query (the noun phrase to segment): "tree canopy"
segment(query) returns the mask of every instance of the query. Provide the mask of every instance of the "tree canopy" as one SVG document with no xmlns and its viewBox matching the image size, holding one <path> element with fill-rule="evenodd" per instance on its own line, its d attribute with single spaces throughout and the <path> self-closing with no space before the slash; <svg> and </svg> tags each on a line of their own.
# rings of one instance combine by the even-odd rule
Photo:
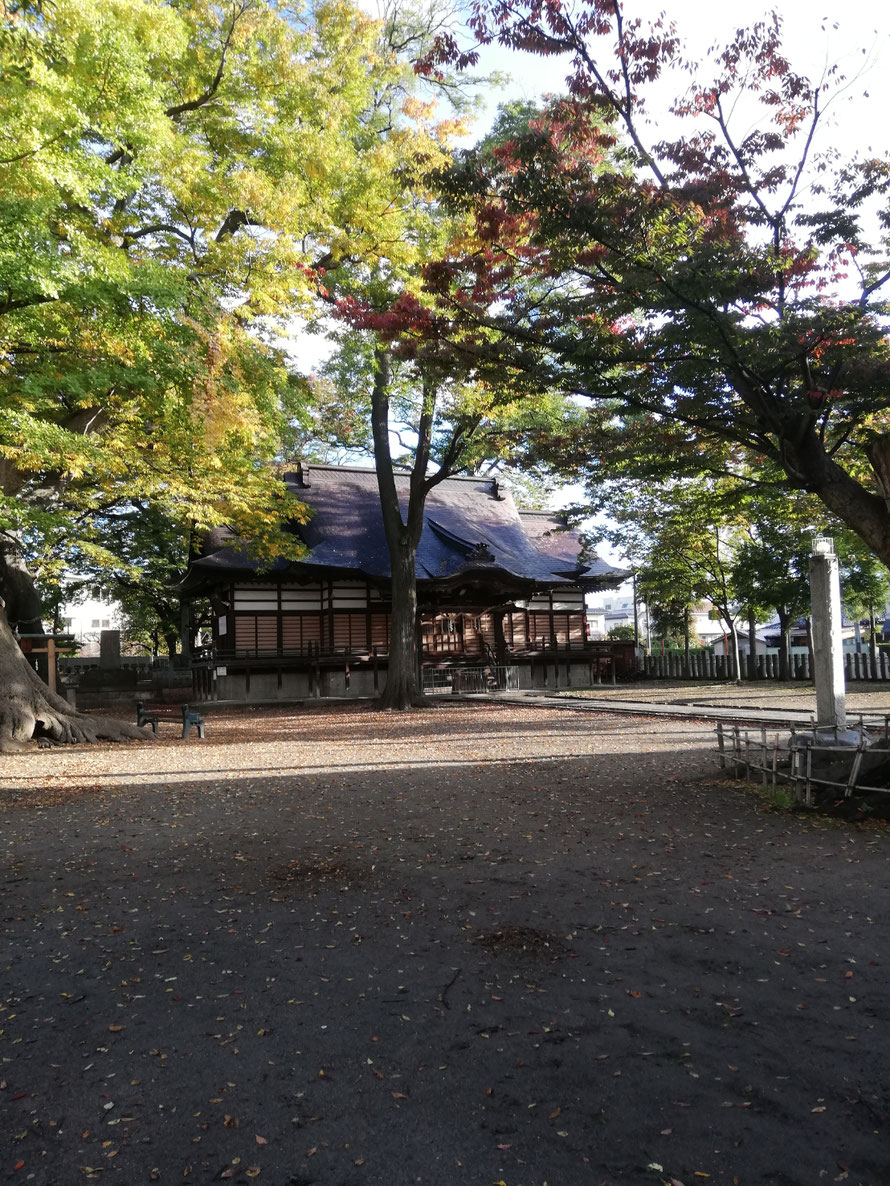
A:
<svg viewBox="0 0 890 1186">
<path fill-rule="evenodd" d="M 816 495 L 884 560 L 890 560 L 890 352 L 886 336 L 890 162 L 846 156 L 839 145 L 819 146 L 825 117 L 844 82 L 834 70 L 812 81 L 793 69 L 783 47 L 778 16 L 744 28 L 703 62 L 690 63 L 675 27 L 661 20 L 647 26 L 619 0 L 539 4 L 482 0 L 470 23 L 478 40 L 543 55 L 566 55 L 569 91 L 492 150 L 469 151 L 439 178 L 446 203 L 473 216 L 475 235 L 461 249 L 429 265 L 425 276 L 430 303 L 458 320 L 460 345 L 470 356 L 509 359 L 601 407 L 578 447 L 601 466 L 617 455 L 643 448 L 654 467 L 665 466 L 665 445 L 678 445 L 682 467 L 740 469 Z M 472 61 L 476 55 L 443 40 L 424 65 L 433 74 L 442 61 Z M 652 91 L 673 86 L 670 116 L 658 117 Z"/>
<path fill-rule="evenodd" d="M 260 554 L 284 554 L 295 545 L 280 527 L 300 509 L 288 502 L 271 466 L 284 426 L 307 391 L 292 380 L 271 341 L 295 312 L 308 311 L 327 295 L 328 275 L 354 260 L 396 259 L 416 249 L 405 231 L 422 173 L 444 163 L 443 145 L 452 127 L 409 94 L 413 73 L 384 27 L 341 0 L 300 12 L 258 0 L 166 2 L 162 0 L 32 0 L 6 9 L 0 59 L 4 81 L 0 109 L 0 591 L 13 622 L 39 618 L 22 556 L 55 540 L 75 549 L 100 548 L 92 534 L 97 515 L 124 504 L 150 504 L 191 530 L 227 523 Z M 16 710 L 15 736 L 27 736 L 35 714 Z"/>
<path fill-rule="evenodd" d="M 272 457 L 295 385 L 288 384 L 280 359 L 262 341 L 268 316 L 284 319 L 316 298 L 326 271 L 345 258 L 398 253 L 400 212 L 412 170 L 435 163 L 439 134 L 415 111 L 388 137 L 381 95 L 403 77 L 405 66 L 381 46 L 378 26 L 344 3 L 324 3 L 297 20 L 258 0 L 170 5 L 157 0 L 58 0 L 44 10 L 26 11 L 14 27 L 10 57 L 26 33 L 33 50 L 4 90 L 0 136 L 0 336 L 0 451 L 5 521 L 19 526 L 34 510 L 61 509 L 60 491 L 83 506 L 124 496 L 160 498 L 200 524 L 250 521 L 249 536 L 259 548 L 280 519 L 280 493 L 260 459 Z M 51 478 L 53 502 L 40 494 Z"/>
</svg>

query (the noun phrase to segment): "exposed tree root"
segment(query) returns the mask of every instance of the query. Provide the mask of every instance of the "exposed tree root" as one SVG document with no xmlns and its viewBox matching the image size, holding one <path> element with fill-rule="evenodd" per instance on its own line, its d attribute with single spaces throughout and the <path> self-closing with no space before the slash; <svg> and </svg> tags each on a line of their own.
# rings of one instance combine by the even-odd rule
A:
<svg viewBox="0 0 890 1186">
<path fill-rule="evenodd" d="M 52 692 L 31 667 L 20 650 L 4 620 L 0 625 L 0 753 L 18 752 L 27 747 L 32 741 L 44 738 L 59 744 L 93 743 L 99 741 L 133 739 L 145 740 L 154 739 L 151 730 L 111 718 L 88 715 L 75 711 L 64 699 Z"/>
</svg>

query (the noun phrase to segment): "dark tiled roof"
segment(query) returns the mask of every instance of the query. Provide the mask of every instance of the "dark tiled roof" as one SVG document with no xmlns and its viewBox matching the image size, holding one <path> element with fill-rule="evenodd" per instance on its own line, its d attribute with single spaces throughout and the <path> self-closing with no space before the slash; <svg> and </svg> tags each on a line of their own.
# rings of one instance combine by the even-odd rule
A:
<svg viewBox="0 0 890 1186">
<path fill-rule="evenodd" d="M 423 531 L 417 555 L 417 581 L 434 583 L 487 578 L 516 585 L 551 586 L 580 583 L 592 587 L 616 586 L 627 574 L 590 555 L 579 568 L 580 541 L 557 514 L 518 511 L 511 497 L 488 478 L 450 478 L 436 486 L 427 496 Z M 295 565 L 281 560 L 263 571 L 275 573 L 287 570 L 305 577 L 334 571 L 359 573 L 373 580 L 388 581 L 390 567 L 374 470 L 331 466 L 314 466 L 284 477 L 295 496 L 312 510 L 309 522 L 294 527 L 311 552 Z M 205 572 L 248 573 L 256 568 L 245 553 L 223 546 L 218 534 L 206 555 L 193 566 Z M 408 493 L 408 474 L 397 474 L 396 483 L 404 514 Z"/>
</svg>

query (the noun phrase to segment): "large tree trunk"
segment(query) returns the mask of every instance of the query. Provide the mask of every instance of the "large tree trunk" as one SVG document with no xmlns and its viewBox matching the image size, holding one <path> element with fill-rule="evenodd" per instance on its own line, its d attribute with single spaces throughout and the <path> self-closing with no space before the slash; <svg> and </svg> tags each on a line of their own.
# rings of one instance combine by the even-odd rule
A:
<svg viewBox="0 0 890 1186">
<path fill-rule="evenodd" d="M 784 449 L 782 463 L 786 471 L 795 482 L 814 494 L 855 533 L 864 541 L 885 565 L 890 565 L 890 435 L 874 439 L 865 451 L 884 496 L 874 493 L 848 473 L 829 456 L 814 423 L 799 435 L 799 439 L 783 441 Z"/>
<path fill-rule="evenodd" d="M 148 739 L 152 737 L 151 731 L 113 719 L 82 714 L 76 711 L 62 698 L 51 691 L 30 665 L 20 648 L 10 626 L 10 620 L 29 634 L 43 630 L 39 615 L 39 599 L 14 538 L 7 534 L 0 538 L 0 687 L 0 753 L 16 752 L 34 739 L 62 743 L 91 742 L 129 738 Z"/>
<path fill-rule="evenodd" d="M 192 619 L 192 609 L 188 600 L 182 599 L 180 605 L 180 650 L 183 666 L 187 666 L 191 663 L 195 634 Z"/>
<path fill-rule="evenodd" d="M 416 550 L 406 538 L 391 556 L 392 576 L 392 618 L 387 680 L 380 702 L 382 707 L 399 710 L 422 706 L 425 702 L 418 680 L 417 623 L 417 607 L 415 565 Z"/>
<path fill-rule="evenodd" d="M 787 681 L 791 678 L 790 673 L 790 632 L 791 626 L 789 612 L 783 607 L 777 607 L 777 613 L 779 618 L 780 630 L 779 680 Z"/>
<path fill-rule="evenodd" d="M 416 552 L 422 530 L 424 508 L 427 489 L 425 474 L 428 457 L 431 417 L 422 417 L 414 467 L 412 471 L 407 512 L 403 520 L 396 487 L 389 442 L 389 400 L 390 366 L 387 351 L 381 348 L 377 353 L 377 369 L 372 395 L 372 428 L 375 451 L 375 466 L 391 569 L 392 609 L 390 650 L 386 685 L 380 699 L 382 708 L 403 710 L 426 705 L 419 681 L 417 634 Z"/>
<path fill-rule="evenodd" d="M 757 665 L 757 653 L 756 616 L 753 610 L 749 610 L 748 619 L 748 644 L 749 648 L 748 659 L 748 679 L 753 681 L 758 678 Z"/>
</svg>

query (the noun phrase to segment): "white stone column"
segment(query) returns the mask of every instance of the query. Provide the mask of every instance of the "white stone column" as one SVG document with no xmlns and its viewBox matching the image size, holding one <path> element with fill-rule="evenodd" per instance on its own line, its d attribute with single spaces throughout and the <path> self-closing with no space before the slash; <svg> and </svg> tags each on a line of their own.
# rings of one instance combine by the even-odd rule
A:
<svg viewBox="0 0 890 1186">
<path fill-rule="evenodd" d="M 814 672 L 817 706 L 817 727 L 844 729 L 846 725 L 845 692 L 842 641 L 842 617 L 838 561 L 833 549 L 833 540 L 827 537 L 815 537 L 809 564 L 811 591 L 811 612 Z"/>
</svg>

